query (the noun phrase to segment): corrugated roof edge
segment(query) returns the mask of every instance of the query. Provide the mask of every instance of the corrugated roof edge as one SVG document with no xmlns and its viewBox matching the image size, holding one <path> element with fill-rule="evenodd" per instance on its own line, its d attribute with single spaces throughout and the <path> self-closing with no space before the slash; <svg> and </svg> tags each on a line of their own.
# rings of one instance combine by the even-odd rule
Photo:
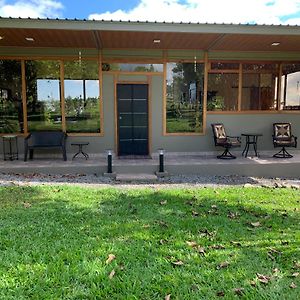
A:
<svg viewBox="0 0 300 300">
<path fill-rule="evenodd" d="M 96 19 L 92 19 L 64 18 L 39 18 L 41 17 L 36 18 L 26 17 L 28 18 L 16 17 L 4 17 L 0 16 L 0 19 L 19 20 L 29 20 L 52 21 L 69 21 L 88 22 L 111 23 L 136 23 L 159 24 L 168 24 L 181 25 L 179 24 L 186 25 L 216 25 L 249 26 L 265 26 L 269 27 L 270 26 L 275 27 L 279 26 L 280 27 L 300 27 L 300 25 L 284 24 L 268 24 L 248 23 L 223 23 L 225 22 L 219 23 L 215 22 L 211 23 L 205 22 L 181 22 L 183 21 L 178 22 L 170 21 L 172 22 L 165 21 L 133 20 L 109 20 L 102 19 L 100 20 Z"/>
</svg>

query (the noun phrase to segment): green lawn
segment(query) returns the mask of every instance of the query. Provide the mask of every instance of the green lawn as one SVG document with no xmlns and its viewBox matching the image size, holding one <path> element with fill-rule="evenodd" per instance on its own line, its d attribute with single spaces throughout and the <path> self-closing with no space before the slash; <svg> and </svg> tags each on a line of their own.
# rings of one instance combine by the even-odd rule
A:
<svg viewBox="0 0 300 300">
<path fill-rule="evenodd" d="M 172 190 L 134 190 L 102 189 L 59 186 L 45 187 L 0 187 L 0 299 L 162 299 L 171 294 L 170 299 L 299 299 L 300 291 L 300 214 L 299 209 L 300 191 L 292 189 L 244 188 Z M 107 261 L 110 254 L 111 261 Z"/>
</svg>

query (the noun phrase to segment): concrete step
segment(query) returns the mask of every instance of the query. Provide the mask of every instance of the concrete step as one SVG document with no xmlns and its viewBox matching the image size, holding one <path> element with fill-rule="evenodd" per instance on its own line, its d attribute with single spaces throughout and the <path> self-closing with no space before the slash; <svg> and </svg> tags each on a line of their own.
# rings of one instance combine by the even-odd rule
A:
<svg viewBox="0 0 300 300">
<path fill-rule="evenodd" d="M 156 182 L 158 178 L 155 174 L 136 173 L 134 174 L 130 173 L 124 173 L 120 174 L 120 173 L 116 175 L 116 180 L 118 181 L 127 182 L 131 182 L 136 181 L 140 182 L 144 181 L 149 182 Z"/>
</svg>

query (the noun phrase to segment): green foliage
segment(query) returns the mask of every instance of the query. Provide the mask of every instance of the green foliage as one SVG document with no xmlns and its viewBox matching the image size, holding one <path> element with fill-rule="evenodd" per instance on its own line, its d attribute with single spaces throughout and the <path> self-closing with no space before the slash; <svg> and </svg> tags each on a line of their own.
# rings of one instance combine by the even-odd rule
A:
<svg viewBox="0 0 300 300">
<path fill-rule="evenodd" d="M 299 191 L 290 189 L 245 188 L 170 190 L 156 189 L 139 190 L 100 189 L 60 186 L 38 187 L 0 187 L 0 299 L 164 299 L 166 295 L 171 294 L 171 299 L 219 299 L 218 295 L 224 294 L 224 299 L 237 299 L 235 288 L 242 288 L 242 299 L 298 299 L 300 281 L 296 274 L 300 267 Z M 262 283 L 258 273 L 268 278 L 267 283 Z M 116 257 L 112 261 L 106 262 L 111 253 Z M 291 288 L 292 281 L 297 288 Z"/>
</svg>

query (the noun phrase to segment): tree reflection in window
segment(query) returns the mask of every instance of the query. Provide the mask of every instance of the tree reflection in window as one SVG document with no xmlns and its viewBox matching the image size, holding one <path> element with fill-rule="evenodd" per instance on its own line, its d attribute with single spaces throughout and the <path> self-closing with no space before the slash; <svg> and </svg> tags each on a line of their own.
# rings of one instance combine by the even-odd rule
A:
<svg viewBox="0 0 300 300">
<path fill-rule="evenodd" d="M 57 130 L 61 130 L 62 128 L 60 85 L 60 67 L 58 61 L 26 61 L 25 64 L 26 91 L 27 101 L 28 129 L 30 131 Z"/>
<path fill-rule="evenodd" d="M 98 61 L 69 61 L 64 63 L 65 71 L 65 78 L 64 82 L 65 92 L 65 102 L 66 122 L 67 132 L 76 132 L 81 133 L 85 132 L 90 133 L 100 133 L 100 119 L 99 98 Z"/>
<path fill-rule="evenodd" d="M 23 133 L 24 131 L 23 117 L 22 94 L 21 66 L 21 62 L 14 60 L 0 60 L 0 133 Z"/>
<path fill-rule="evenodd" d="M 167 63 L 167 87 L 166 94 L 167 92 L 166 107 L 166 129 L 167 133 L 201 133 L 203 130 L 203 98 L 204 76 L 204 65 L 200 63 Z"/>
<path fill-rule="evenodd" d="M 296 63 L 290 63 L 286 64 L 282 64 L 282 75 L 281 82 L 282 86 L 281 91 L 281 101 L 280 105 L 281 109 L 288 110 L 300 110 L 300 64 Z"/>
</svg>

